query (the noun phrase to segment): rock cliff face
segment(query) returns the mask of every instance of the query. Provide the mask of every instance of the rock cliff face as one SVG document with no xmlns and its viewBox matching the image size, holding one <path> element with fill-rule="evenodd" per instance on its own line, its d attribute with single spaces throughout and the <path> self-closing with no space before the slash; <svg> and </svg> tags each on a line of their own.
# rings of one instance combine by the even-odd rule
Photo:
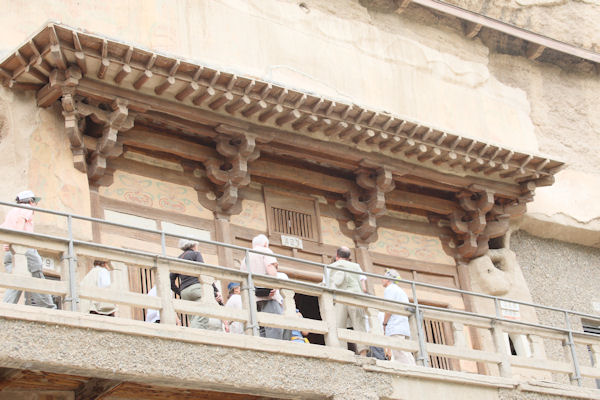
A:
<svg viewBox="0 0 600 400">
<path fill-rule="evenodd" d="M 558 235 L 565 226 L 599 235 L 584 244 L 600 243 L 600 230 L 596 227 L 600 214 L 600 156 L 596 150 L 600 148 L 600 97 L 600 66 L 587 62 L 565 65 L 561 60 L 540 58 L 536 62 L 502 49 L 515 41 L 483 35 L 470 39 L 465 36 L 460 21 L 412 3 L 401 13 L 374 11 L 405 4 L 399 0 L 248 0 L 196 1 L 182 0 L 171 2 L 134 0 L 114 6 L 89 0 L 49 1 L 14 1 L 14 6 L 0 16 L 0 54 L 8 54 L 49 19 L 60 20 L 69 25 L 241 74 L 277 82 L 287 86 L 397 114 L 464 135 L 530 152 L 538 152 L 568 162 L 569 168 L 557 176 L 557 182 L 552 188 L 539 188 L 529 215 L 537 223 L 525 225 L 533 234 L 581 242 L 584 235 Z M 596 51 L 600 50 L 600 0 L 447 0 L 447 2 L 573 45 Z M 12 142 L 8 132 L 26 132 L 27 126 L 5 113 L 5 126 L 0 132 L 0 148 Z M 546 229 L 552 223 L 556 229 Z"/>
<path fill-rule="evenodd" d="M 600 51 L 600 31 L 598 23 L 600 19 L 600 1 L 596 0 L 446 0 L 446 2 L 499 20 L 573 45 L 595 51 Z"/>
</svg>

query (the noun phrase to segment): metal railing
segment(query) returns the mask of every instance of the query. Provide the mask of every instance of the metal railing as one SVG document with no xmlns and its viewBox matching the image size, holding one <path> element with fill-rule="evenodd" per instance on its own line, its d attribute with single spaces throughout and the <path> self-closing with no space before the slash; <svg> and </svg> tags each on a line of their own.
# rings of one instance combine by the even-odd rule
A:
<svg viewBox="0 0 600 400">
<path fill-rule="evenodd" d="M 398 283 L 410 286 L 413 302 L 401 302 L 384 299 L 369 294 L 348 292 L 329 287 L 329 270 L 351 272 L 339 267 L 278 254 L 267 253 L 231 244 L 193 237 L 168 233 L 163 230 L 146 229 L 95 218 L 32 207 L 38 213 L 46 213 L 66 218 L 67 236 L 59 236 L 0 229 L 0 241 L 12 244 L 13 258 L 13 275 L 0 272 L 0 287 L 63 295 L 73 311 L 77 311 L 80 297 L 95 300 L 161 310 L 161 323 L 175 324 L 175 312 L 207 316 L 218 319 L 244 322 L 246 334 L 259 336 L 259 325 L 304 330 L 324 335 L 326 345 L 339 347 L 346 341 L 416 352 L 418 365 L 429 366 L 429 355 L 496 365 L 501 376 L 512 377 L 511 366 L 551 373 L 568 374 L 573 382 L 581 386 L 585 377 L 600 379 L 600 367 L 582 366 L 576 346 L 588 346 L 595 361 L 600 357 L 600 337 L 573 329 L 571 321 L 572 317 L 583 318 L 600 323 L 600 316 L 420 282 L 398 279 Z M 188 239 L 212 246 L 218 246 L 243 252 L 248 263 L 251 252 L 323 268 L 325 285 L 293 280 L 283 280 L 272 276 L 253 274 L 248 266 L 247 271 L 205 263 L 192 262 L 167 255 L 167 237 Z M 131 292 L 123 293 L 108 289 L 81 288 L 77 276 L 77 255 L 89 257 L 99 257 L 122 262 L 132 267 L 152 269 L 156 274 L 157 298 Z M 73 220 L 104 224 L 159 235 L 162 254 L 139 250 L 127 249 L 76 239 L 73 232 Z M 491 315 L 421 304 L 417 288 L 438 290 L 463 296 L 472 296 L 493 302 L 495 312 Z M 28 276 L 24 252 L 27 247 L 35 248 L 61 254 L 66 270 L 61 282 L 43 281 Z M 566 326 L 562 327 L 508 318 L 501 314 L 501 301 L 563 314 Z M 211 294 L 213 279 L 219 279 L 243 282 L 244 310 L 235 310 L 218 307 Z M 172 272 L 199 276 L 205 294 L 199 304 L 173 298 L 168 275 Z M 378 324 L 376 314 L 379 310 L 408 316 L 418 341 L 386 337 Z M 336 325 L 334 307 L 337 303 L 367 309 L 370 333 L 353 332 Z M 275 315 L 257 311 L 254 289 L 256 285 L 280 288 L 284 299 L 284 315 Z M 322 321 L 295 318 L 295 306 L 293 297 L 296 292 L 319 297 Z M 454 336 L 454 346 L 427 342 L 423 324 L 425 318 L 451 324 Z M 536 342 L 531 357 L 510 355 L 504 345 L 504 333 L 526 335 L 530 344 Z M 466 344 L 464 326 L 488 331 L 494 343 L 491 349 L 474 349 Z M 539 339 L 558 340 L 569 349 L 570 361 L 564 362 L 546 359 Z M 386 277 L 362 271 L 364 276 L 381 279 Z M 27 208 L 31 207 L 0 202 L 2 206 Z"/>
</svg>

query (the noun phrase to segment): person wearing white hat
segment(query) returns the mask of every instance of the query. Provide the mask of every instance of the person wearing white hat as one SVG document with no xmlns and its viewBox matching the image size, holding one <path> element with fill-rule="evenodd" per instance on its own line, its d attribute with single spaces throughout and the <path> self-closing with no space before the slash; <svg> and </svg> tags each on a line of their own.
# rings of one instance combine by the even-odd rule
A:
<svg viewBox="0 0 600 400">
<path fill-rule="evenodd" d="M 14 207 L 8 213 L 4 221 L 0 227 L 2 228 L 28 232 L 34 232 L 34 224 L 33 222 L 34 210 Z M 32 276 L 36 278 L 45 279 L 42 269 L 42 260 L 37 250 L 33 249 L 27 249 L 25 253 L 28 269 Z M 31 300 L 31 304 L 35 306 L 50 308 L 56 308 L 56 304 L 52 300 L 51 296 L 47 294 L 33 293 L 27 293 L 26 297 Z M 27 205 L 34 207 L 42 199 L 34 194 L 31 190 L 26 190 L 17 194 L 15 203 Z M 3 298 L 3 302 L 17 304 L 22 293 L 21 290 L 8 289 L 5 293 Z M 12 254 L 9 245 L 5 245 L 4 265 L 7 272 L 12 273 Z"/>
<path fill-rule="evenodd" d="M 385 312 L 383 323 L 384 331 L 386 336 L 393 336 L 406 338 L 410 338 L 410 330 L 408 321 L 408 317 L 401 315 Z M 409 302 L 407 295 L 395 282 L 401 278 L 396 270 L 391 269 L 387 269 L 382 280 L 382 285 L 385 289 L 384 294 L 385 299 L 407 303 Z M 400 350 L 392 349 L 391 352 L 395 361 L 411 365 L 415 365 L 415 360 L 413 354 L 409 352 Z"/>
</svg>

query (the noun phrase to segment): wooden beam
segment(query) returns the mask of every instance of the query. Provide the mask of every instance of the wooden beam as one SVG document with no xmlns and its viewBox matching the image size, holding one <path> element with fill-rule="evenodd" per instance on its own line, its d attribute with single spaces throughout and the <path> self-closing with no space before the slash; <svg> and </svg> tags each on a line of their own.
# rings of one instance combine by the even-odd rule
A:
<svg viewBox="0 0 600 400">
<path fill-rule="evenodd" d="M 454 211 L 459 209 L 458 203 L 448 200 L 411 192 L 401 191 L 397 189 L 386 194 L 386 199 L 389 204 L 397 206 L 419 209 L 443 215 L 449 215 Z"/>
<path fill-rule="evenodd" d="M 221 124 L 236 126 L 251 132 L 260 132 L 259 137 L 266 141 L 276 138 L 278 142 L 299 149 L 303 152 L 309 153 L 313 151 L 318 154 L 326 154 L 330 157 L 345 159 L 349 167 L 358 160 L 365 158 L 364 153 L 336 143 L 327 143 L 287 131 L 252 124 L 226 115 L 218 114 L 187 105 L 149 96 L 143 94 L 104 84 L 98 81 L 82 78 L 77 87 L 77 93 L 104 101 L 117 97 L 128 98 L 130 110 L 152 110 L 178 118 L 209 126 L 214 126 Z M 504 197 L 512 197 L 520 195 L 518 185 L 493 181 L 477 177 L 464 177 L 440 172 L 413 164 L 409 164 L 382 154 L 371 154 L 372 160 L 399 168 L 432 183 L 437 183 L 437 186 L 426 186 L 444 189 L 447 185 L 458 189 L 466 187 L 473 183 L 487 187 Z M 345 131 L 339 133 L 340 137 L 345 135 L 349 130 L 348 140 L 360 132 L 360 126 L 353 125 Z M 311 115 L 304 119 L 299 119 L 291 124 L 296 130 L 307 118 L 309 127 L 318 122 L 308 117 L 315 117 Z M 402 151 L 403 146 L 408 148 L 402 143 L 395 146 L 397 151 Z M 504 163 L 509 161 L 507 156 Z M 456 145 L 460 143 L 460 136 Z M 394 153 L 394 148 L 389 149 Z"/>
<path fill-rule="evenodd" d="M 530 42 L 527 46 L 526 54 L 527 58 L 531 60 L 535 60 L 541 56 L 544 51 L 546 47 L 540 44 L 532 43 Z"/>
<path fill-rule="evenodd" d="M 20 377 L 18 376 L 22 375 L 22 371 L 18 369 L 8 368 L 0 368 L 0 391 L 1 391 L 12 383 L 14 379 Z"/>
<path fill-rule="evenodd" d="M 219 158 L 218 154 L 214 149 L 195 143 L 168 135 L 161 134 L 148 128 L 146 129 L 136 127 L 128 131 L 119 133 L 119 142 L 126 145 L 143 149 L 162 152 L 167 152 L 186 159 L 203 162 L 210 158 Z"/>
<path fill-rule="evenodd" d="M 96 378 L 91 378 L 86 382 L 76 389 L 74 395 L 74 400 L 94 400 L 99 399 L 104 396 L 115 390 L 118 386 L 122 384 L 122 381 Z"/>
<path fill-rule="evenodd" d="M 131 59 L 133 52 L 133 48 L 131 45 L 126 52 L 124 59 L 124 62 L 120 70 L 116 75 L 114 79 L 114 81 L 118 84 L 120 84 L 132 71 L 132 70 L 129 64 L 130 64 Z"/>
<path fill-rule="evenodd" d="M 464 33 L 467 38 L 472 39 L 479 33 L 482 27 L 482 24 L 475 23 L 467 21 L 465 21 L 463 25 L 463 29 Z"/>
<path fill-rule="evenodd" d="M 412 0 L 412 3 L 440 12 L 444 14 L 456 17 L 466 22 L 483 25 L 482 26 L 523 40 L 538 45 L 566 54 L 588 60 L 596 63 L 600 63 L 600 54 L 592 51 L 581 48 L 535 33 L 478 13 L 467 10 L 440 0 Z"/>
</svg>

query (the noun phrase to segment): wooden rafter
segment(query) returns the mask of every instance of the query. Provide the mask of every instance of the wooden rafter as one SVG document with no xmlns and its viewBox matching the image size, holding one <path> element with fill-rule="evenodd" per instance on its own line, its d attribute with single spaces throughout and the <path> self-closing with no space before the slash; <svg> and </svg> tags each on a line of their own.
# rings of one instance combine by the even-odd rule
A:
<svg viewBox="0 0 600 400">
<path fill-rule="evenodd" d="M 464 139 L 460 136 L 397 117 L 279 87 L 270 83 L 253 80 L 170 58 L 58 25 L 48 25 L 49 35 L 42 32 L 35 38 L 39 46 L 44 47 L 42 38 L 47 38 L 47 45 L 39 54 L 50 54 L 53 65 L 63 71 L 70 63 L 102 73 L 102 65 L 117 64 L 122 68 L 103 71 L 103 82 L 113 82 L 112 92 L 119 89 L 119 85 L 127 80 L 138 90 L 150 86 L 157 96 L 180 102 L 184 105 L 211 112 L 213 116 L 228 116 L 255 124 L 294 132 L 303 135 L 322 135 L 323 139 L 382 153 L 386 155 L 431 169 L 443 167 L 462 175 L 466 174 L 483 176 L 496 181 L 514 181 L 539 180 L 539 183 L 548 182 L 548 177 L 563 164 L 553 159 L 539 169 L 505 159 L 506 153 L 521 154 L 509 149 L 498 148 L 495 152 L 489 151 L 472 157 L 470 146 L 478 149 L 487 146 L 483 142 Z M 46 79 L 45 70 L 48 66 L 41 66 L 39 59 L 20 60 L 16 52 L 0 65 L 4 81 L 11 86 L 32 84 L 28 81 Z M 55 89 L 44 100 L 42 91 L 37 95 L 41 106 L 48 106 L 61 92 Z M 544 158 L 533 156 L 531 165 L 539 166 Z M 159 57 L 162 65 L 171 65 L 167 68 L 155 67 Z M 46 86 L 55 84 L 51 72 Z M 101 44 L 90 48 L 92 42 Z M 33 63 L 35 68 L 23 67 Z M 542 51 L 538 48 L 531 56 Z"/>
<path fill-rule="evenodd" d="M 74 396 L 74 400 L 95 400 L 100 399 L 104 396 L 112 392 L 122 384 L 122 381 L 96 378 L 91 378 L 75 390 Z"/>
</svg>

